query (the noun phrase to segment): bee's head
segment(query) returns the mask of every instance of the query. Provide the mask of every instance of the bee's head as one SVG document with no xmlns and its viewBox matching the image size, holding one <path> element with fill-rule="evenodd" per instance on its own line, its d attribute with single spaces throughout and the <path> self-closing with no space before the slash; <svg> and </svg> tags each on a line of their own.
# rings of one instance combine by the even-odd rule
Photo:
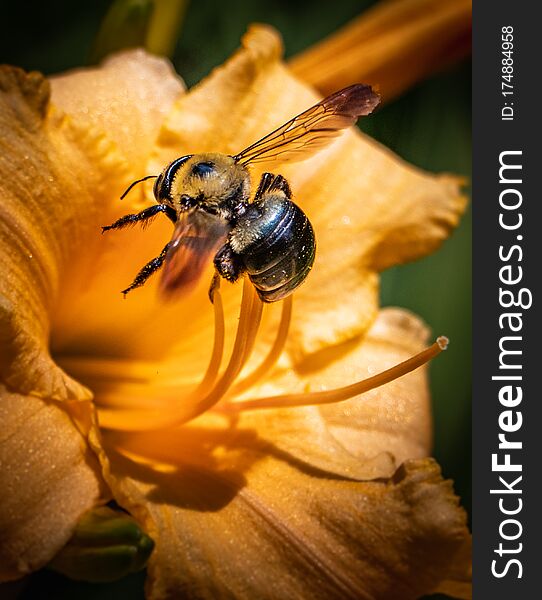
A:
<svg viewBox="0 0 542 600">
<path fill-rule="evenodd" d="M 249 175 L 245 167 L 236 163 L 233 157 L 224 154 L 214 153 L 201 154 L 184 156 L 173 161 L 162 173 L 157 179 L 154 186 L 154 194 L 158 202 L 169 204 L 178 211 L 182 212 L 191 208 L 198 206 L 210 212 L 219 212 L 234 208 L 242 201 L 247 201 L 249 194 Z"/>
<path fill-rule="evenodd" d="M 153 192 L 157 202 L 168 204 L 172 206 L 174 205 L 174 197 L 173 192 L 174 184 L 184 164 L 191 159 L 193 155 L 186 155 L 175 160 L 167 166 L 161 174 L 157 178 L 154 184 Z"/>
</svg>

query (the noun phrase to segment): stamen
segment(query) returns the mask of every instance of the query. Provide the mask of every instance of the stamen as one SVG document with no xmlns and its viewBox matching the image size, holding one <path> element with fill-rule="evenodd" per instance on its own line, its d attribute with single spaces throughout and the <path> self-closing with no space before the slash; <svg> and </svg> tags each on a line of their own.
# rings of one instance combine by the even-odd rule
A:
<svg viewBox="0 0 542 600">
<path fill-rule="evenodd" d="M 200 395 L 205 394 L 211 389 L 217 378 L 223 356 L 225 337 L 225 325 L 222 299 L 219 288 L 219 282 L 218 282 L 213 294 L 214 322 L 214 338 L 212 354 L 205 374 L 201 382 L 194 393 Z"/>
<path fill-rule="evenodd" d="M 236 377 L 241 372 L 242 368 L 249 359 L 252 353 L 259 328 L 260 327 L 263 309 L 263 303 L 256 294 L 253 294 L 253 300 L 250 313 L 249 321 L 249 325 L 242 362 L 238 372 L 237 372 Z"/>
<path fill-rule="evenodd" d="M 158 410 L 121 410 L 105 408 L 99 408 L 98 413 L 98 420 L 101 429 L 109 429 L 118 431 L 135 432 L 147 431 L 160 429 L 169 425 L 170 420 L 163 415 L 165 415 L 164 408 Z"/>
<path fill-rule="evenodd" d="M 448 340 L 445 336 L 441 336 L 429 347 L 412 357 L 376 375 L 350 385 L 330 390 L 300 394 L 292 394 L 252 399 L 240 402 L 229 403 L 223 406 L 224 412 L 233 413 L 248 410 L 271 408 L 282 408 L 325 404 L 343 401 L 390 382 L 420 367 L 435 357 L 448 346 Z"/>
<path fill-rule="evenodd" d="M 282 309 L 277 334 L 268 354 L 259 366 L 255 370 L 242 380 L 233 386 L 228 393 L 228 396 L 238 395 L 251 387 L 258 381 L 267 374 L 276 363 L 285 345 L 288 334 L 291 321 L 293 299 L 293 295 L 289 295 L 282 303 Z"/>
<path fill-rule="evenodd" d="M 100 419 L 102 426 L 125 430 L 150 430 L 182 424 L 198 416 L 220 401 L 238 375 L 252 351 L 262 313 L 262 303 L 256 294 L 252 285 L 247 279 L 244 284 L 236 336 L 230 359 L 222 376 L 216 381 L 223 353 L 225 332 L 222 299 L 219 292 L 215 290 L 214 301 L 215 323 L 216 328 L 212 355 L 205 375 L 198 387 L 180 398 L 175 409 L 171 405 L 172 395 L 179 399 L 179 389 L 172 388 L 171 382 L 155 390 L 154 395 L 159 396 L 161 401 L 169 401 L 170 410 L 166 412 L 153 410 L 154 406 L 145 412 L 146 417 L 140 412 L 120 411 L 100 410 Z"/>
<path fill-rule="evenodd" d="M 244 283 L 238 327 L 233 349 L 229 362 L 224 372 L 209 393 L 198 398 L 187 398 L 188 410 L 175 418 L 175 424 L 180 424 L 197 417 L 212 407 L 223 397 L 241 370 L 251 351 L 261 316 L 261 302 L 248 278 L 245 278 Z M 256 324 L 250 321 L 257 321 Z"/>
</svg>

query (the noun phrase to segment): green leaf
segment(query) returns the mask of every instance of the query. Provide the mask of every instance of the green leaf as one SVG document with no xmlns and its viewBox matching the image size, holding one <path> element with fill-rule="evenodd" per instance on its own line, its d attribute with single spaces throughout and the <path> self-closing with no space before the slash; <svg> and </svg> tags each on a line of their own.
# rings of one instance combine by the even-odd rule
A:
<svg viewBox="0 0 542 600">
<path fill-rule="evenodd" d="M 152 539 L 143 532 L 137 522 L 124 512 L 115 511 L 107 507 L 97 507 L 82 516 L 71 539 L 50 564 L 50 568 L 75 580 L 94 582 L 104 582 L 113 581 L 144 568 L 154 546 Z"/>
</svg>

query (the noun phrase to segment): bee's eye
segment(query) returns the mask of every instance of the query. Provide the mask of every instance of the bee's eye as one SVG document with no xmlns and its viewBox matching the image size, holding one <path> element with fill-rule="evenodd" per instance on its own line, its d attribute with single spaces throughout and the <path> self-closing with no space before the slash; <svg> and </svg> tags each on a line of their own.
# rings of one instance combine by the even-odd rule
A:
<svg viewBox="0 0 542 600">
<path fill-rule="evenodd" d="M 215 170 L 215 164 L 208 162 L 199 162 L 192 167 L 192 174 L 202 178 L 211 175 Z"/>
<path fill-rule="evenodd" d="M 163 176 L 161 173 L 156 180 L 153 187 L 153 191 L 154 195 L 157 200 L 159 199 L 160 188 L 162 184 Z"/>
<path fill-rule="evenodd" d="M 154 191 L 155 196 L 158 201 L 165 202 L 172 200 L 171 193 L 173 182 L 177 173 L 184 163 L 185 163 L 194 155 L 186 155 L 175 160 L 167 166 L 167 167 L 155 182 Z"/>
</svg>

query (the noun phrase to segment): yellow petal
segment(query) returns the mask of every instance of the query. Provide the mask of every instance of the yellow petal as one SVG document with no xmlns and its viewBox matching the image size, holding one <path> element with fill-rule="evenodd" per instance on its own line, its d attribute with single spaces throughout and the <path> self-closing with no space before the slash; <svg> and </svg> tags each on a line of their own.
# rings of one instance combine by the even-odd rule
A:
<svg viewBox="0 0 542 600">
<path fill-rule="evenodd" d="M 376 272 L 391 265 L 417 258 L 435 249 L 455 226 L 466 202 L 459 192 L 459 182 L 451 177 L 429 175 L 411 167 L 371 140 L 353 130 L 344 134 L 329 148 L 298 164 L 273 166 L 290 181 L 295 201 L 306 211 L 314 226 L 317 240 L 317 255 L 314 267 L 307 281 L 297 293 L 291 349 L 296 358 L 364 333 L 376 315 L 378 280 Z M 281 61 L 281 43 L 273 29 L 254 25 L 243 39 L 243 46 L 228 62 L 177 101 L 161 131 L 156 154 L 149 170 L 156 172 L 176 156 L 188 153 L 211 151 L 236 153 L 317 101 L 317 96 L 291 74 Z M 253 186 L 257 184 L 259 171 L 253 170 Z"/>
<path fill-rule="evenodd" d="M 106 500 L 98 463 L 68 414 L 56 403 L 32 397 L 9 393 L 0 385 L 0 420 L 3 424 L 0 439 L 0 529 L 3 533 L 0 548 L 0 580 L 7 580 L 19 577 L 48 563 L 70 537 L 80 516 L 97 503 Z"/>
<path fill-rule="evenodd" d="M 326 95 L 336 90 L 361 80 L 378 88 L 385 102 L 434 72 L 469 54 L 471 45 L 471 0 L 388 0 L 379 2 L 332 35 L 294 57 L 289 64 L 294 74 Z"/>
<path fill-rule="evenodd" d="M 85 128 L 78 127 L 48 106 L 49 86 L 45 79 L 37 73 L 26 74 L 15 68 L 3 67 L 0 71 L 0 204 L 0 373 L 4 382 L 17 391 L 52 398 L 86 398 L 88 394 L 82 387 L 64 374 L 51 360 L 48 349 L 49 323 L 48 314 L 57 301 L 62 272 L 74 257 L 74 253 L 88 242 L 89 230 L 96 221 L 111 190 L 117 190 L 122 170 L 120 161 L 106 141 Z"/>
<path fill-rule="evenodd" d="M 148 596 L 152 599 L 176 598 L 180 590 L 197 597 L 276 598 L 415 598 L 436 588 L 457 567 L 454 559 L 468 539 L 464 513 L 459 507 L 450 484 L 442 481 L 437 465 L 429 459 L 407 462 L 390 480 L 362 481 L 332 476 L 324 471 L 305 467 L 248 431 L 234 429 L 213 449 L 215 438 L 202 435 L 193 455 L 182 454 L 183 432 L 175 431 L 153 434 L 132 434 L 108 438 L 111 445 L 121 442 L 125 456 L 108 447 L 112 470 L 111 484 L 128 508 L 144 522 L 157 544 L 149 566 Z M 144 463 L 133 459 L 144 453 Z M 200 462 L 193 463 L 196 452 Z"/>
<path fill-rule="evenodd" d="M 52 102 L 79 122 L 97 129 L 108 135 L 116 144 L 131 166 L 133 173 L 144 176 L 148 154 L 155 140 L 160 124 L 170 109 L 173 102 L 184 90 L 184 85 L 168 61 L 149 54 L 141 49 L 123 51 L 108 58 L 99 68 L 80 68 L 51 78 Z"/>
<path fill-rule="evenodd" d="M 427 378 L 427 366 L 413 372 L 379 388 L 347 401 L 320 407 L 321 413 L 331 432 L 351 453 L 360 458 L 366 457 L 368 452 L 387 451 L 393 455 L 398 465 L 408 458 L 424 457 L 431 453 L 432 429 L 431 406 Z M 429 332 L 423 323 L 414 315 L 403 310 L 386 308 L 381 311 L 363 341 L 349 357 L 348 371 L 338 363 L 331 364 L 317 374 L 320 384 L 330 389 L 341 386 L 350 378 L 355 381 L 382 371 L 405 360 L 423 349 L 429 341 Z M 445 355 L 439 360 L 447 360 Z"/>
<path fill-rule="evenodd" d="M 453 598 L 459 598 L 463 600 L 470 600 L 472 597 L 472 540 L 466 540 L 461 549 L 456 556 L 454 563 L 449 572 L 448 578 L 440 583 L 433 593 L 444 594 Z"/>
</svg>

